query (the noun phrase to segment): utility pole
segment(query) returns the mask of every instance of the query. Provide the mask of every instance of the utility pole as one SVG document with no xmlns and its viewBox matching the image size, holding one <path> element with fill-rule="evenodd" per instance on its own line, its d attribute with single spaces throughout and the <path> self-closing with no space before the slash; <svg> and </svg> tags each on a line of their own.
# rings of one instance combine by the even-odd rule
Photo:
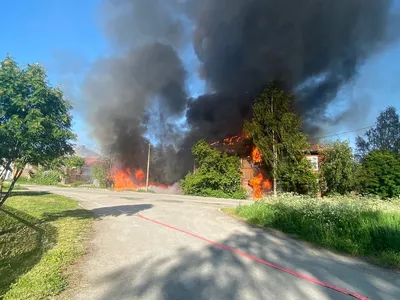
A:
<svg viewBox="0 0 400 300">
<path fill-rule="evenodd" d="M 272 129 L 273 148 L 273 193 L 274 197 L 277 197 L 277 178 L 276 180 L 277 166 L 278 160 L 277 151 L 275 143 L 275 131 L 273 130 Z M 274 105 L 273 94 L 271 97 L 271 112 L 273 115 L 274 111 Z"/>
<path fill-rule="evenodd" d="M 148 146 L 148 153 L 147 166 L 146 183 L 146 192 L 148 192 L 149 180 L 149 175 L 150 159 L 151 145 L 149 141 Z"/>
</svg>

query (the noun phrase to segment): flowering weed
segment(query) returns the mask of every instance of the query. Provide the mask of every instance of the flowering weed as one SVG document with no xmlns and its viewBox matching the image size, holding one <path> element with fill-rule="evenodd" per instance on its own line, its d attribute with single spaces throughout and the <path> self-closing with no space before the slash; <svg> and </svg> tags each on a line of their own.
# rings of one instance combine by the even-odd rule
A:
<svg viewBox="0 0 400 300">
<path fill-rule="evenodd" d="M 329 198 L 318 199 L 305 196 L 297 196 L 289 194 L 284 194 L 277 198 L 268 198 L 248 206 L 237 207 L 236 214 L 254 224 L 277 229 L 287 233 L 293 234 L 302 239 L 332 249 L 358 256 L 369 257 L 382 265 L 400 267 L 400 199 L 385 201 L 369 197 L 334 196 Z"/>
</svg>

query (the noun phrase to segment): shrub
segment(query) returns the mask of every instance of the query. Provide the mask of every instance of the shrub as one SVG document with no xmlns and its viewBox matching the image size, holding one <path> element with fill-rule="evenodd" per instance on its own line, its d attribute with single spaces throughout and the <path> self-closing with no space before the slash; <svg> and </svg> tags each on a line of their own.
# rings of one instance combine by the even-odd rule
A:
<svg viewBox="0 0 400 300">
<path fill-rule="evenodd" d="M 365 192 L 387 198 L 397 197 L 400 196 L 400 157 L 392 152 L 381 150 L 377 150 L 369 153 L 363 161 L 363 173 L 362 186 Z"/>
<path fill-rule="evenodd" d="M 286 192 L 291 192 L 301 194 L 316 195 L 318 190 L 318 179 L 317 175 L 313 172 L 311 164 L 306 158 L 304 158 L 297 162 L 282 163 L 279 174 L 279 183 L 282 190 Z"/>
<path fill-rule="evenodd" d="M 237 208 L 237 214 L 251 222 L 266 227 L 275 228 L 287 233 L 294 234 L 303 239 L 329 248 L 356 255 L 373 257 L 385 265 L 400 266 L 400 200 L 384 201 L 366 197 L 352 199 L 340 196 L 332 198 L 315 199 L 307 197 L 285 195 L 275 200 L 271 199 L 247 206 L 241 206 Z"/>
<path fill-rule="evenodd" d="M 328 146 L 323 153 L 324 158 L 321 167 L 321 189 L 324 194 L 341 194 L 343 195 L 355 190 L 357 186 L 358 170 L 358 166 L 354 159 L 354 156 L 351 148 L 348 142 L 341 142 L 337 141 L 329 145 Z"/>
<path fill-rule="evenodd" d="M 42 170 L 38 170 L 33 176 L 31 180 L 34 183 L 40 185 L 57 185 L 60 181 L 61 177 L 61 173 L 57 171 L 51 170 L 46 170 L 48 171 Z"/>
<path fill-rule="evenodd" d="M 69 185 L 72 187 L 78 187 L 84 184 L 84 182 L 80 181 L 76 181 L 72 183 Z"/>
<path fill-rule="evenodd" d="M 238 157 L 234 156 L 230 156 L 213 149 L 203 140 L 202 140 L 193 147 L 192 152 L 196 158 L 197 172 L 187 174 L 184 180 L 180 183 L 183 193 L 189 195 L 208 196 L 212 197 L 233 198 L 245 198 L 246 193 L 241 189 L 241 182 L 240 161 Z"/>
</svg>

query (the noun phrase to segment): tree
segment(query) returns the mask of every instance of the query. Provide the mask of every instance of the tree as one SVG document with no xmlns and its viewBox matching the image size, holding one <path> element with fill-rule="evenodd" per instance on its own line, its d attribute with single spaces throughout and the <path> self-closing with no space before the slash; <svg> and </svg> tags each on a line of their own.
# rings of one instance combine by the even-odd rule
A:
<svg viewBox="0 0 400 300">
<path fill-rule="evenodd" d="M 374 150 L 387 150 L 392 152 L 396 154 L 400 154 L 400 119 L 395 108 L 393 107 L 389 107 L 382 112 L 381 112 L 377 119 L 376 123 L 374 128 L 369 129 L 365 134 L 366 140 L 359 136 L 357 137 L 356 142 L 358 155 L 362 158 L 366 156 L 370 152 Z"/>
<path fill-rule="evenodd" d="M 358 179 L 358 167 L 353 154 L 352 149 L 347 141 L 340 142 L 340 140 L 326 146 L 324 151 L 322 152 L 323 158 L 321 165 L 321 189 L 324 194 L 345 194 L 355 190 Z"/>
<path fill-rule="evenodd" d="M 193 147 L 192 152 L 195 158 L 197 168 L 196 172 L 187 174 L 185 178 L 180 185 L 185 194 L 193 195 L 219 197 L 242 198 L 246 198 L 246 193 L 241 187 L 241 182 L 240 161 L 238 157 L 222 153 L 212 148 L 203 140 L 201 140 Z"/>
<path fill-rule="evenodd" d="M 310 161 L 303 157 L 299 161 L 286 163 L 285 161 L 281 162 L 279 181 L 282 190 L 299 194 L 316 196 L 318 189 L 318 177 L 313 171 L 312 166 Z"/>
<path fill-rule="evenodd" d="M 400 197 L 400 160 L 399 156 L 388 150 L 372 150 L 364 159 L 362 163 L 364 172 L 362 183 L 363 190 L 367 193 L 378 195 L 385 198 Z"/>
<path fill-rule="evenodd" d="M 304 155 L 308 148 L 307 135 L 302 132 L 302 128 L 301 118 L 292 112 L 292 96 L 286 94 L 283 90 L 279 88 L 279 84 L 273 81 L 256 99 L 253 108 L 253 118 L 251 122 L 245 122 L 244 128 L 249 137 L 252 138 L 254 143 L 260 151 L 267 166 L 272 170 L 272 174 L 275 179 L 281 174 L 280 169 L 288 167 L 288 164 L 298 164 Z M 278 163 L 285 160 L 285 165 Z"/>
<path fill-rule="evenodd" d="M 25 69 L 21 69 L 11 57 L 8 57 L 0 63 L 0 161 L 1 165 L 0 178 L 0 207 L 10 195 L 15 183 L 21 175 L 26 164 L 47 166 L 58 157 L 73 153 L 72 142 L 75 137 L 71 129 L 72 123 L 72 118 L 70 113 L 71 105 L 68 101 L 64 99 L 62 91 L 49 85 L 45 71 L 39 64 L 28 65 Z M 5 178 L 5 170 L 11 170 L 11 166 L 14 174 L 8 191 L 3 193 L 3 182 Z"/>
<path fill-rule="evenodd" d="M 79 169 L 83 167 L 85 163 L 85 160 L 81 157 L 74 155 L 72 156 L 65 156 L 59 157 L 54 160 L 49 164 L 48 169 L 51 170 L 55 170 L 60 172 L 64 178 L 68 176 L 69 172 L 74 169 Z"/>
<path fill-rule="evenodd" d="M 83 167 L 85 163 L 85 160 L 81 157 L 75 155 L 73 156 L 69 156 L 64 158 L 64 164 L 68 169 L 72 169 L 76 168 L 79 169 Z"/>
</svg>

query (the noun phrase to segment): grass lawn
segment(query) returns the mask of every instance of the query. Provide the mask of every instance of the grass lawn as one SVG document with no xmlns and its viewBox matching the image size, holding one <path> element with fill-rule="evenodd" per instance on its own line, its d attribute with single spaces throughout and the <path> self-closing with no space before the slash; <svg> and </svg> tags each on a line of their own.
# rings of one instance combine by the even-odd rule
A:
<svg viewBox="0 0 400 300">
<path fill-rule="evenodd" d="M 370 259 L 381 265 L 391 267 L 400 268 L 400 200 L 386 201 L 368 198 L 353 198 L 339 197 L 319 199 L 297 196 L 285 195 L 274 199 L 267 199 L 248 206 L 241 206 L 236 209 L 224 211 L 235 215 L 253 224 L 265 227 L 277 229 L 283 232 L 295 235 L 299 238 L 336 251 Z"/>
<path fill-rule="evenodd" d="M 45 299 L 58 294 L 68 285 L 64 273 L 65 269 L 80 257 L 85 251 L 84 240 L 91 227 L 92 215 L 87 211 L 79 208 L 76 202 L 65 197 L 45 193 L 25 192 L 18 192 L 8 199 L 5 204 L 0 210 L 0 299 Z"/>
<path fill-rule="evenodd" d="M 17 184 L 16 183 L 13 189 L 13 191 L 27 190 L 28 189 L 24 187 Z M 3 192 L 6 192 L 8 189 L 10 185 L 10 182 L 6 181 L 3 184 Z"/>
</svg>

